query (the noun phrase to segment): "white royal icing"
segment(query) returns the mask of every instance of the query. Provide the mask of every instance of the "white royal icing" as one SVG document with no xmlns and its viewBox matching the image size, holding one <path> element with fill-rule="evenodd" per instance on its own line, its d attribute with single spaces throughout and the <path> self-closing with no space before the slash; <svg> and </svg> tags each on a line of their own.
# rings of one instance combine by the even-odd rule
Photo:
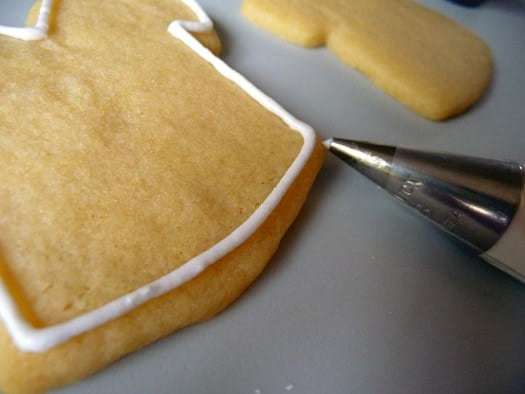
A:
<svg viewBox="0 0 525 394">
<path fill-rule="evenodd" d="M 34 27 L 22 27 L 24 28 L 5 26 L 0 25 L 0 34 L 27 41 L 32 41 L 45 39 L 47 37 L 49 26 L 49 15 L 52 5 L 52 0 L 43 0 L 40 9 L 39 15 L 36 23 Z"/>
<path fill-rule="evenodd" d="M 44 352 L 74 337 L 87 332 L 127 313 L 148 301 L 164 294 L 191 280 L 208 267 L 245 242 L 265 221 L 278 204 L 301 171 L 314 149 L 316 138 L 312 128 L 291 115 L 272 99 L 263 93 L 244 77 L 230 67 L 200 43 L 190 32 L 210 32 L 214 24 L 195 0 L 182 0 L 195 14 L 199 21 L 175 21 L 170 24 L 168 30 L 172 35 L 182 41 L 216 69 L 222 75 L 236 84 L 255 100 L 284 121 L 289 127 L 302 135 L 304 143 L 298 155 L 279 182 L 263 203 L 259 206 L 247 220 L 225 238 L 206 251 L 188 261 L 178 268 L 156 280 L 101 307 L 60 324 L 42 328 L 34 328 L 24 319 L 4 283 L 0 279 L 0 317 L 17 347 L 25 352 Z M 44 0 L 40 9 L 38 21 L 35 27 L 19 28 L 0 26 L 0 34 L 24 40 L 40 40 L 47 37 L 49 16 L 53 0 Z"/>
</svg>

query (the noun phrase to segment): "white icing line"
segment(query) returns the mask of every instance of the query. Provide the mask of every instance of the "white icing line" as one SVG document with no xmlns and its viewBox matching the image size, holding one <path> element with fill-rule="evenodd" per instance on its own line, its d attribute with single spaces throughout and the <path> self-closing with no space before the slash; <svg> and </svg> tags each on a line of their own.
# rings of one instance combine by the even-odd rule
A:
<svg viewBox="0 0 525 394">
<path fill-rule="evenodd" d="M 283 177 L 266 199 L 247 220 L 225 238 L 206 251 L 188 261 L 175 270 L 158 279 L 99 308 L 60 324 L 38 329 L 31 326 L 22 316 L 4 284 L 0 280 L 0 316 L 15 344 L 20 350 L 28 352 L 44 352 L 74 337 L 89 331 L 121 316 L 150 300 L 167 293 L 194 278 L 208 267 L 248 240 L 265 221 L 282 199 L 305 165 L 314 149 L 316 138 L 312 128 L 291 115 L 272 99 L 263 93 L 244 77 L 230 67 L 200 43 L 190 32 L 208 32 L 213 30 L 213 23 L 195 0 L 181 0 L 197 15 L 198 21 L 173 21 L 167 30 L 175 37 L 182 41 L 216 69 L 222 75 L 236 84 L 255 100 L 284 121 L 289 127 L 302 135 L 304 143 L 298 155 Z M 0 33 L 25 40 L 32 39 L 44 39 L 47 35 L 47 31 L 51 0 L 44 0 L 40 12 L 39 21 L 35 28 L 19 29 L 15 30 L 16 34 L 0 25 Z M 35 30 L 40 32 L 40 36 L 33 35 Z M 23 29 L 31 32 L 22 33 Z"/>
<path fill-rule="evenodd" d="M 52 5 L 52 0 L 43 0 L 39 11 L 39 15 L 36 23 L 34 27 L 22 27 L 24 28 L 0 25 L 0 35 L 5 35 L 14 38 L 26 41 L 30 41 L 41 40 L 47 38 L 49 27 L 49 16 Z"/>
</svg>

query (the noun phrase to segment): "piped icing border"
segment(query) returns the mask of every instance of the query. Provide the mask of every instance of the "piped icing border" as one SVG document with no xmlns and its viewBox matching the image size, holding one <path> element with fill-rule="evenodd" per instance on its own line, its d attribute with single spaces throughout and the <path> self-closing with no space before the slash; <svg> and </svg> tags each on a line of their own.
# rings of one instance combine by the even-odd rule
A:
<svg viewBox="0 0 525 394">
<path fill-rule="evenodd" d="M 37 353 L 44 352 L 77 336 L 100 326 L 125 314 L 152 299 L 161 296 L 193 279 L 211 265 L 248 240 L 265 221 L 282 199 L 307 162 L 313 151 L 316 140 L 315 132 L 311 127 L 295 118 L 272 99 L 266 95 L 239 73 L 230 67 L 199 42 L 191 33 L 212 32 L 213 22 L 195 0 L 181 0 L 197 16 L 197 21 L 178 20 L 171 23 L 168 29 L 169 33 L 183 42 L 198 55 L 213 66 L 220 74 L 237 85 L 256 101 L 280 118 L 291 128 L 302 135 L 304 142 L 300 152 L 277 185 L 264 201 L 247 220 L 225 238 L 206 251 L 191 259 L 178 268 L 154 281 L 91 311 L 63 323 L 43 328 L 34 328 L 24 319 L 4 283 L 0 279 L 0 317 L 15 344 L 21 351 Z M 52 0 L 43 0 L 40 10 L 38 20 L 34 27 L 20 28 L 0 26 L 0 34 L 27 41 L 44 39 L 48 36 L 49 16 L 52 6 Z"/>
<path fill-rule="evenodd" d="M 41 40 L 47 38 L 49 27 L 49 15 L 51 11 L 52 4 L 52 0 L 43 0 L 41 6 L 36 24 L 32 27 L 13 27 L 0 25 L 0 35 L 4 35 L 19 39 L 26 41 L 32 41 Z"/>
</svg>

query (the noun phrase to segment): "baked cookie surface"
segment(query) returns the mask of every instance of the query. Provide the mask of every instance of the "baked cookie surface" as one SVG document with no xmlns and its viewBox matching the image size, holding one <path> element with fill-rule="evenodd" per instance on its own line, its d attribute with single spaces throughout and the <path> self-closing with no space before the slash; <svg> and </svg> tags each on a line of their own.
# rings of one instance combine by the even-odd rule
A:
<svg viewBox="0 0 525 394">
<path fill-rule="evenodd" d="M 216 70 L 216 66 L 167 30 L 173 20 L 196 20 L 195 13 L 184 0 L 120 0 L 105 2 L 90 0 L 58 0 L 51 9 L 48 38 L 27 42 L 0 35 L 0 91 L 3 99 L 0 109 L 0 276 L 24 320 L 37 330 L 51 329 L 83 317 L 175 271 L 235 234 L 238 244 L 226 243 L 219 261 L 207 260 L 196 268 L 208 268 L 164 293 L 149 297 L 156 287 L 146 288 L 140 302 L 128 297 L 129 310 L 89 329 L 66 338 L 50 346 L 19 345 L 5 324 L 0 329 L 0 386 L 8 393 L 38 392 L 82 378 L 118 358 L 184 326 L 211 317 L 234 300 L 261 272 L 297 213 L 322 162 L 323 150 L 312 134 L 302 134 L 283 121 L 278 113 L 260 104 L 248 91 Z M 202 42 L 217 53 L 221 49 L 217 35 L 212 31 L 195 34 Z M 270 202 L 265 215 L 259 217 L 260 225 L 243 227 Z M 35 5 L 31 20 L 35 21 L 41 6 Z M 214 56 L 201 48 L 210 59 Z"/>
<path fill-rule="evenodd" d="M 454 21 L 411 0 L 244 0 L 242 12 L 251 21 L 292 43 L 307 47 L 326 45 L 343 61 L 365 74 L 377 86 L 408 107 L 425 117 L 434 120 L 442 120 L 463 112 L 475 103 L 486 90 L 492 76 L 492 60 L 490 50 L 482 40 Z"/>
</svg>

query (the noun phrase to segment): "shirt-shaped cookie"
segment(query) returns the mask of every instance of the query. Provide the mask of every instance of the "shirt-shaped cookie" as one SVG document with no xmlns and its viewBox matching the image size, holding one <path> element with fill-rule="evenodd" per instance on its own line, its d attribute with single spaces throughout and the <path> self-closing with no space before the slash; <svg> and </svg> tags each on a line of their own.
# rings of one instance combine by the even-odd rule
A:
<svg viewBox="0 0 525 394">
<path fill-rule="evenodd" d="M 45 390 L 85 376 L 111 362 L 181 327 L 210 317 L 234 301 L 262 270 L 297 213 L 321 163 L 323 153 L 311 129 L 291 116 L 200 44 L 190 32 L 217 51 L 219 44 L 208 18 L 195 2 L 188 0 L 63 0 L 34 7 L 32 21 L 36 27 L 28 30 L 0 27 L 0 149 L 0 318 L 0 384 L 7 393 Z"/>
<path fill-rule="evenodd" d="M 289 41 L 304 46 L 311 47 L 327 44 L 342 60 L 365 74 L 379 87 L 410 108 L 429 119 L 442 120 L 463 112 L 479 99 L 489 84 L 492 72 L 492 63 L 490 51 L 483 41 L 455 22 L 410 0 L 244 0 L 243 13 L 255 23 Z"/>
</svg>

